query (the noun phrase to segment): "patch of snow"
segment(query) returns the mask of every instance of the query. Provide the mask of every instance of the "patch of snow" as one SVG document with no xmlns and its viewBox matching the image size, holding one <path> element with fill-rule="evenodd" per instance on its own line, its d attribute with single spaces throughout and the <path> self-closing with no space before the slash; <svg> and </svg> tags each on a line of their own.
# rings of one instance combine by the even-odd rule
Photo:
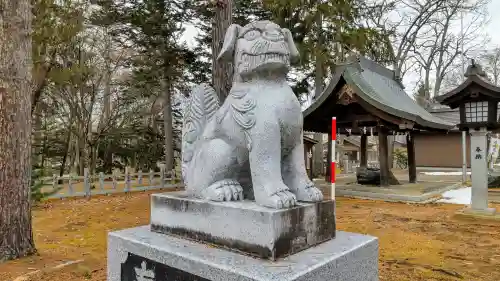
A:
<svg viewBox="0 0 500 281">
<path fill-rule="evenodd" d="M 458 172 L 421 172 L 421 174 L 429 175 L 442 176 L 457 176 L 462 175 L 462 172 L 460 171 L 456 171 Z M 467 172 L 467 175 L 471 175 L 471 172 Z"/>
<path fill-rule="evenodd" d="M 451 190 L 447 191 L 442 194 L 443 198 L 443 199 L 438 200 L 438 202 L 445 203 L 455 204 L 470 205 L 471 201 L 471 187 L 465 187 L 459 189 Z"/>
</svg>

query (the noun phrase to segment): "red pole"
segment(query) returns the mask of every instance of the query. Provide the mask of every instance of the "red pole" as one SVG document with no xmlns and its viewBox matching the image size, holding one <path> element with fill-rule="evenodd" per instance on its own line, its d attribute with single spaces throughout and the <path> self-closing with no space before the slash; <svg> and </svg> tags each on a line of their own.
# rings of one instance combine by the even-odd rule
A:
<svg viewBox="0 0 500 281">
<path fill-rule="evenodd" d="M 332 142 L 331 147 L 331 169 L 330 173 L 331 185 L 331 199 L 335 201 L 335 194 L 336 166 L 336 153 L 335 149 L 336 145 L 336 140 L 337 130 L 336 117 L 332 117 L 332 125 L 331 138 Z"/>
</svg>

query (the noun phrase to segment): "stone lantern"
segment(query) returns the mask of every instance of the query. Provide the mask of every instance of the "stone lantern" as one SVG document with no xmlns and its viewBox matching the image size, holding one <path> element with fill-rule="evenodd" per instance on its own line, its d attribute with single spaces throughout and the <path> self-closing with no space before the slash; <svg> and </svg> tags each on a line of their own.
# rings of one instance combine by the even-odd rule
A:
<svg viewBox="0 0 500 281">
<path fill-rule="evenodd" d="M 498 103 L 500 100 L 500 88 L 489 82 L 485 73 L 480 66 L 472 60 L 471 66 L 469 65 L 465 74 L 466 80 L 456 88 L 447 93 L 436 98 L 441 104 L 446 105 L 453 109 L 459 108 L 460 116 L 460 123 L 458 126 L 460 130 L 468 131 L 471 137 L 470 143 L 471 161 L 472 195 L 470 212 L 481 213 L 493 214 L 496 210 L 488 208 L 488 180 L 487 157 L 487 137 L 488 131 L 500 128 L 500 124 L 498 118 Z"/>
</svg>

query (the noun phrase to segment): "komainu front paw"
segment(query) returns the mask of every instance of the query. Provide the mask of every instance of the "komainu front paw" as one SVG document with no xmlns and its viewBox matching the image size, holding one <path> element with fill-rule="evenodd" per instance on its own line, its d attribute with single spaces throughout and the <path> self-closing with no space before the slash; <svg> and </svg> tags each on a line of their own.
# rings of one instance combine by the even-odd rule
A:
<svg viewBox="0 0 500 281">
<path fill-rule="evenodd" d="M 214 201 L 232 201 L 243 200 L 243 190 L 240 184 L 235 180 L 227 179 L 229 180 L 222 180 L 215 183 L 210 186 L 205 190 L 204 189 L 203 195 L 206 199 Z"/>
<path fill-rule="evenodd" d="M 304 181 L 302 181 L 304 182 L 299 184 L 294 188 L 292 189 L 294 192 L 296 196 L 298 201 L 307 202 L 318 202 L 323 200 L 323 195 L 321 191 L 316 187 L 315 186 L 313 182 L 308 179 Z"/>
<path fill-rule="evenodd" d="M 267 207 L 275 209 L 281 209 L 293 207 L 297 204 L 297 199 L 295 195 L 287 189 L 288 190 L 282 190 L 275 193 L 267 197 L 263 198 L 256 198 L 258 204 Z"/>
</svg>

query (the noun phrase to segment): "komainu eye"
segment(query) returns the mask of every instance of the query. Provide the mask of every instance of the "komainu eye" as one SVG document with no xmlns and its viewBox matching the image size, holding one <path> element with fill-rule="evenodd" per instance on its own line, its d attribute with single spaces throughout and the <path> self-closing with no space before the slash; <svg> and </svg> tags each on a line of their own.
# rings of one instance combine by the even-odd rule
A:
<svg viewBox="0 0 500 281">
<path fill-rule="evenodd" d="M 252 30 L 245 33 L 244 37 L 245 39 L 250 41 L 255 39 L 259 37 L 260 36 L 260 32 L 257 30 Z"/>
</svg>

